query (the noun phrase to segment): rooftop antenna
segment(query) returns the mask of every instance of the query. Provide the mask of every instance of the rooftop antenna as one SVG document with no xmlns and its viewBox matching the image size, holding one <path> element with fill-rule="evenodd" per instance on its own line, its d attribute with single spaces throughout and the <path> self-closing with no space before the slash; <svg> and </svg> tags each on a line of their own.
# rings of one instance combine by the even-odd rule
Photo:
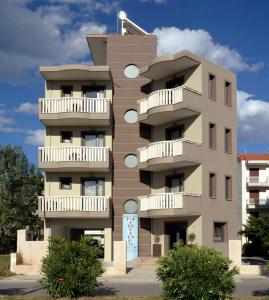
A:
<svg viewBox="0 0 269 300">
<path fill-rule="evenodd" d="M 144 30 L 129 19 L 127 17 L 127 13 L 124 11 L 119 11 L 118 14 L 118 18 L 120 22 L 121 30 L 121 35 L 148 35 L 148 33 Z"/>
</svg>

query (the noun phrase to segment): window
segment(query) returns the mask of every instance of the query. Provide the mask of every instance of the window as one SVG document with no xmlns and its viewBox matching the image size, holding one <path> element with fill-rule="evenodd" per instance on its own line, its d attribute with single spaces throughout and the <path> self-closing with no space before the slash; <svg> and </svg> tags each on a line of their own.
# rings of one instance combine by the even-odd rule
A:
<svg viewBox="0 0 269 300">
<path fill-rule="evenodd" d="M 232 177 L 230 176 L 225 176 L 225 199 L 228 200 L 232 200 Z"/>
<path fill-rule="evenodd" d="M 210 123 L 209 126 L 209 148 L 214 149 L 216 149 L 216 125 L 212 123 Z"/>
<path fill-rule="evenodd" d="M 209 87 L 208 95 L 209 93 L 209 98 L 216 100 L 216 77 L 214 75 L 210 74 L 209 75 L 209 86 L 208 89 Z"/>
<path fill-rule="evenodd" d="M 72 132 L 70 131 L 62 131 L 61 134 L 61 143 L 72 143 Z"/>
<path fill-rule="evenodd" d="M 133 154 L 129 154 L 125 156 L 124 161 L 125 166 L 129 168 L 135 168 L 137 165 L 137 156 Z"/>
<path fill-rule="evenodd" d="M 232 133 L 230 129 L 225 128 L 225 152 L 230 154 L 231 152 L 232 154 Z"/>
<path fill-rule="evenodd" d="M 178 139 L 183 138 L 184 130 L 184 126 L 182 125 L 178 125 L 180 126 L 174 126 L 166 129 L 166 140 L 174 140 Z"/>
<path fill-rule="evenodd" d="M 82 132 L 83 144 L 84 146 L 91 147 L 104 147 L 105 145 L 105 136 L 104 132 L 84 132 L 83 134 Z"/>
<path fill-rule="evenodd" d="M 104 179 L 102 178 L 84 178 L 86 179 L 82 179 L 82 190 L 83 196 L 104 196 Z"/>
<path fill-rule="evenodd" d="M 228 106 L 232 106 L 232 101 L 231 96 L 232 98 L 231 89 L 231 83 L 226 81 L 225 82 L 225 90 L 224 94 L 225 100 L 225 104 Z"/>
<path fill-rule="evenodd" d="M 224 242 L 225 238 L 225 230 L 227 226 L 226 227 L 226 223 L 218 222 L 214 222 L 214 236 L 213 238 L 214 242 Z"/>
<path fill-rule="evenodd" d="M 164 88 L 169 89 L 170 89 L 178 87 L 183 85 L 185 81 L 184 75 L 182 76 L 173 78 L 173 79 L 166 82 L 166 87 Z"/>
<path fill-rule="evenodd" d="M 62 97 L 72 97 L 73 91 L 73 86 L 63 86 L 61 87 L 62 93 Z"/>
<path fill-rule="evenodd" d="M 63 177 L 59 179 L 60 185 L 60 189 L 71 189 L 72 183 L 72 178 L 70 177 Z"/>
<path fill-rule="evenodd" d="M 133 64 L 131 64 L 127 66 L 126 67 L 124 70 L 124 75 L 128 78 L 132 79 L 137 77 L 139 74 L 139 70 L 137 66 Z"/>
<path fill-rule="evenodd" d="M 209 194 L 210 198 L 216 198 L 216 174 L 214 173 L 210 173 L 209 176 Z"/>
<path fill-rule="evenodd" d="M 104 98 L 105 96 L 105 87 L 103 86 L 84 86 L 83 85 L 82 90 L 83 97 L 90 98 Z"/>
<path fill-rule="evenodd" d="M 124 204 L 124 209 L 125 213 L 129 214 L 133 214 L 137 213 L 138 207 L 138 206 L 137 202 L 133 199 L 128 199 Z"/>
<path fill-rule="evenodd" d="M 136 123 L 138 118 L 137 113 L 137 111 L 135 110 L 131 110 L 133 109 L 126 111 L 124 115 L 124 118 L 126 122 L 132 124 L 132 123 Z"/>
<path fill-rule="evenodd" d="M 172 176 L 167 176 L 166 179 L 166 188 L 167 192 L 174 193 L 183 192 L 184 190 L 184 174 L 180 174 Z"/>
</svg>

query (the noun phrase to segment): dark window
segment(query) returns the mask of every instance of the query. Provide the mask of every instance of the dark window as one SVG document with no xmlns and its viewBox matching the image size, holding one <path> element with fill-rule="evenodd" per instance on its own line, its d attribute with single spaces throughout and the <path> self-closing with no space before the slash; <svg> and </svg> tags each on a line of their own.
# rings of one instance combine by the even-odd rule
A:
<svg viewBox="0 0 269 300">
<path fill-rule="evenodd" d="M 177 174 L 179 175 L 170 176 L 166 176 L 166 191 L 172 193 L 183 192 L 184 190 L 184 174 Z"/>
<path fill-rule="evenodd" d="M 184 126 L 182 125 L 178 125 L 180 126 L 174 126 L 166 129 L 166 140 L 174 140 L 182 138 L 184 134 Z"/>
<path fill-rule="evenodd" d="M 230 176 L 225 176 L 225 199 L 228 200 L 232 200 L 232 177 Z"/>
<path fill-rule="evenodd" d="M 85 178 L 87 179 L 82 179 L 82 192 L 83 196 L 104 196 L 104 182 L 105 182 L 103 178 Z"/>
<path fill-rule="evenodd" d="M 226 223 L 216 222 L 214 222 L 214 236 L 213 238 L 214 242 L 224 242 L 225 238 L 225 233 Z"/>
<path fill-rule="evenodd" d="M 61 134 L 61 143 L 72 143 L 72 132 L 70 131 L 62 131 Z"/>
<path fill-rule="evenodd" d="M 72 97 L 73 90 L 73 86 L 63 86 L 61 87 L 62 91 L 62 97 Z"/>
<path fill-rule="evenodd" d="M 226 128 L 225 131 L 225 152 L 228 153 L 232 153 L 232 134 L 231 130 Z"/>
<path fill-rule="evenodd" d="M 60 189 L 71 189 L 72 182 L 72 178 L 70 177 L 63 177 L 59 179 L 60 185 Z"/>
<path fill-rule="evenodd" d="M 170 89 L 178 87 L 183 85 L 185 81 L 184 79 L 184 75 L 182 76 L 176 77 L 166 82 L 166 86 L 165 87 L 166 89 Z"/>
<path fill-rule="evenodd" d="M 209 93 L 209 98 L 216 100 L 216 77 L 214 75 L 210 74 L 209 75 L 209 86 L 208 89 L 209 87 L 208 95 Z"/>
<path fill-rule="evenodd" d="M 214 149 L 216 149 L 216 125 L 212 123 L 210 123 L 209 126 L 209 148 Z"/>
<path fill-rule="evenodd" d="M 140 182 L 145 184 L 149 186 L 151 185 L 151 172 L 142 170 L 140 170 Z"/>
<path fill-rule="evenodd" d="M 232 93 L 231 87 L 231 83 L 226 81 L 225 82 L 225 104 L 228 106 L 232 106 L 232 96 L 231 91 Z"/>
<path fill-rule="evenodd" d="M 82 88 L 82 92 L 84 97 L 91 98 L 104 98 L 105 96 L 105 87 L 103 86 L 85 86 L 83 87 Z"/>
<path fill-rule="evenodd" d="M 209 176 L 209 192 L 210 198 L 216 198 L 216 174 L 214 173 L 210 173 Z"/>
<path fill-rule="evenodd" d="M 83 145 L 89 147 L 104 147 L 105 145 L 105 133 L 103 132 L 83 132 L 82 135 L 83 141 Z"/>
</svg>

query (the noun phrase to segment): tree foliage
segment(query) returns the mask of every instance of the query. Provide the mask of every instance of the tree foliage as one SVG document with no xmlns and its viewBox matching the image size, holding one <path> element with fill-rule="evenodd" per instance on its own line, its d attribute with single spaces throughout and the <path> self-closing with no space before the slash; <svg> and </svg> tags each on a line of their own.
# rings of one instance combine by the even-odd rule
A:
<svg viewBox="0 0 269 300">
<path fill-rule="evenodd" d="M 157 273 L 157 277 L 162 283 L 163 293 L 165 298 L 174 299 L 182 299 L 186 300 L 193 299 L 228 299 L 231 295 L 235 287 L 233 276 L 238 273 L 236 268 L 231 266 L 231 261 L 223 256 L 214 249 L 212 249 L 195 245 L 191 247 L 185 246 L 180 243 L 176 243 L 173 249 L 171 249 L 166 257 L 160 258 Z"/>
<path fill-rule="evenodd" d="M 30 163 L 20 147 L 14 147 L 10 145 L 5 147 L 0 147 L 0 252 L 14 250 L 16 243 L 16 236 L 17 230 L 29 226 L 35 233 L 40 223 L 40 221 L 37 215 L 37 196 L 40 195 L 43 189 L 43 179 L 41 173 L 34 165 Z"/>
<path fill-rule="evenodd" d="M 250 256 L 253 255 L 259 255 L 267 257 L 269 256 L 269 216 L 265 215 L 257 217 L 250 215 L 247 222 L 240 234 L 245 236 L 248 240 L 248 242 L 252 242 L 245 245 L 244 246 L 244 255 Z"/>
<path fill-rule="evenodd" d="M 88 237 L 83 237 L 78 241 L 67 242 L 62 238 L 50 238 L 49 251 L 48 256 L 43 259 L 42 266 L 42 271 L 45 275 L 41 281 L 41 286 L 48 291 L 49 294 L 54 298 L 63 297 L 76 298 L 82 296 L 89 296 L 95 287 L 100 286 L 96 279 L 103 274 L 102 264 L 98 259 L 100 252 L 100 248 L 95 244 L 93 244 L 92 239 Z"/>
</svg>

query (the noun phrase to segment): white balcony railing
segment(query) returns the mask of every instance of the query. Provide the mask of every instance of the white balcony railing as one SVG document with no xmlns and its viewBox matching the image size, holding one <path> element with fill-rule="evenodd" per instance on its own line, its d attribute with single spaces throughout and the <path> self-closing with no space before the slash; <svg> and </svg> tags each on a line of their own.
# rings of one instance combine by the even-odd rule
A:
<svg viewBox="0 0 269 300">
<path fill-rule="evenodd" d="M 155 91 L 151 93 L 145 98 L 142 99 L 138 101 L 139 105 L 139 113 L 142 114 L 146 113 L 149 109 L 160 106 L 174 104 L 178 103 L 183 101 L 182 92 L 183 88 L 186 88 L 183 86 L 172 89 L 166 89 Z"/>
<path fill-rule="evenodd" d="M 94 113 L 108 113 L 108 107 L 110 100 L 107 98 L 90 98 L 82 97 L 78 98 L 70 97 L 62 97 L 60 98 L 40 98 L 39 101 L 41 105 L 40 109 L 40 113 L 44 114 L 63 113 L 71 112 Z"/>
<path fill-rule="evenodd" d="M 202 195 L 198 194 L 182 192 L 178 192 L 180 193 L 162 193 L 154 194 L 146 196 L 138 197 L 138 198 L 140 202 L 140 210 L 143 211 L 159 209 L 174 209 L 183 208 L 183 197 L 186 196 L 190 196 L 199 197 Z"/>
<path fill-rule="evenodd" d="M 87 146 L 71 147 L 67 146 L 65 147 L 39 147 L 40 154 L 40 158 L 41 162 L 106 162 L 108 158 L 108 147 L 85 147 Z"/>
<path fill-rule="evenodd" d="M 108 206 L 109 196 L 80 196 L 76 197 L 60 196 L 52 196 L 44 197 L 39 197 L 40 210 L 43 212 L 100 212 L 104 212 L 108 210 Z"/>
<path fill-rule="evenodd" d="M 263 185 L 269 184 L 269 178 L 266 176 L 249 176 L 247 179 L 247 183 L 251 185 L 256 185 L 254 186 Z"/>
<path fill-rule="evenodd" d="M 269 205 L 269 198 L 259 198 L 257 199 L 253 198 L 249 198 L 251 199 L 247 199 L 247 206 L 250 207 L 255 207 L 255 205 L 258 205 L 265 206 Z"/>
<path fill-rule="evenodd" d="M 138 150 L 140 154 L 140 163 L 142 163 L 154 158 L 169 157 L 173 156 L 182 155 L 183 153 L 183 143 L 190 143 L 194 144 L 201 145 L 201 143 L 185 139 L 177 139 L 179 140 L 164 141 L 156 142 L 152 143 L 145 147 L 141 148 L 138 149 Z"/>
</svg>

